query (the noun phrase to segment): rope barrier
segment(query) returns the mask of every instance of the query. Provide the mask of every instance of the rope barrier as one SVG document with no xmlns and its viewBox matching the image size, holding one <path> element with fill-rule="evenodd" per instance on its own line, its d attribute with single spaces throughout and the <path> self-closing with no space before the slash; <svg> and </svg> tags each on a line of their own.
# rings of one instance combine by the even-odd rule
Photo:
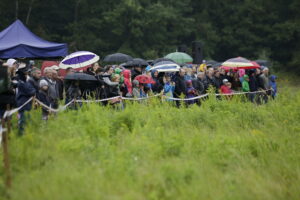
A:
<svg viewBox="0 0 300 200">
<path fill-rule="evenodd" d="M 75 102 L 78 103 L 89 103 L 93 102 L 95 103 L 99 102 L 103 102 L 112 100 L 117 99 L 135 101 L 146 100 L 152 98 L 161 96 L 165 98 L 165 99 L 177 101 L 188 101 L 200 99 L 207 97 L 210 94 L 205 94 L 201 95 L 191 98 L 175 98 L 160 94 L 155 95 L 141 98 L 133 98 L 118 96 L 113 97 L 104 99 L 96 100 L 73 100 L 71 101 L 67 104 L 57 109 L 52 108 L 46 105 L 37 99 L 33 100 L 38 103 L 39 105 L 48 110 L 56 113 L 61 112 L 67 109 L 71 104 Z M 215 96 L 228 96 L 239 95 L 250 94 L 267 93 L 265 92 L 270 91 L 273 89 L 270 89 L 266 90 L 251 92 L 236 92 L 229 94 L 212 94 Z M 15 113 L 17 112 L 21 109 L 26 105 L 32 101 L 34 97 L 32 97 L 27 101 L 20 107 L 4 112 L 3 119 L 5 119 L 11 116 Z"/>
<path fill-rule="evenodd" d="M 25 106 L 32 101 L 33 97 L 31 97 L 31 98 L 24 103 L 24 104 L 17 108 L 7 111 L 6 110 L 3 116 L 3 119 L 6 119 L 8 117 L 12 116 L 12 115 L 20 110 Z"/>
</svg>

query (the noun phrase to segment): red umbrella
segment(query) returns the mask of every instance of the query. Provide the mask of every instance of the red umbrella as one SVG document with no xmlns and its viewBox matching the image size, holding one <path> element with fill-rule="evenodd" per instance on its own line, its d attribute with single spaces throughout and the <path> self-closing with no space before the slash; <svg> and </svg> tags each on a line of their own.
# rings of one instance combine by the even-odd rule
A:
<svg viewBox="0 0 300 200">
<path fill-rule="evenodd" d="M 139 82 L 139 83 L 144 84 L 152 84 L 156 82 L 149 76 L 147 75 L 139 75 L 137 76 L 136 76 L 134 80 L 140 81 Z"/>
</svg>

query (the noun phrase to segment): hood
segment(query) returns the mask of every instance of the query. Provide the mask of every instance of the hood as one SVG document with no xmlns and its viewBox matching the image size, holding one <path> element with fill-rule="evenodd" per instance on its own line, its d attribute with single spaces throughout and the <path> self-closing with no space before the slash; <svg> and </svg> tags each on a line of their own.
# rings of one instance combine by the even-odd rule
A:
<svg viewBox="0 0 300 200">
<path fill-rule="evenodd" d="M 154 78 L 155 78 L 154 75 L 155 72 L 157 72 L 157 70 L 152 70 L 151 73 L 151 77 Z"/>
<path fill-rule="evenodd" d="M 275 82 L 275 80 L 278 78 L 274 75 L 271 75 L 270 77 L 270 81 Z"/>
<path fill-rule="evenodd" d="M 249 81 L 249 76 L 248 75 L 244 75 L 243 78 L 244 80 Z"/>
<path fill-rule="evenodd" d="M 126 79 L 130 79 L 131 73 L 131 71 L 129 70 L 124 70 L 123 73 L 124 78 Z"/>
</svg>

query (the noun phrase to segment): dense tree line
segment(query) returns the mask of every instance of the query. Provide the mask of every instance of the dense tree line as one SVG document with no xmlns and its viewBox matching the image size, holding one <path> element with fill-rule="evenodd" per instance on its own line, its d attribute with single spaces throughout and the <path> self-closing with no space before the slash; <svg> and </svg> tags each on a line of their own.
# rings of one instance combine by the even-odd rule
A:
<svg viewBox="0 0 300 200">
<path fill-rule="evenodd" d="M 175 51 L 178 45 L 185 44 L 190 48 L 193 41 L 201 41 L 205 46 L 204 54 L 206 58 L 222 61 L 230 57 L 243 56 L 252 59 L 262 58 L 269 59 L 288 69 L 300 69 L 300 0 L 225 0 L 221 1 L 215 0 L 206 1 L 202 0 L 116 0 L 112 1 L 96 0 L 0 0 L 0 29 L 4 28 L 10 24 L 17 18 L 23 21 L 34 32 L 44 38 L 49 40 L 69 43 L 70 51 L 79 50 L 90 50 L 102 56 L 117 51 L 127 53 L 137 57 L 154 58 Z"/>
</svg>

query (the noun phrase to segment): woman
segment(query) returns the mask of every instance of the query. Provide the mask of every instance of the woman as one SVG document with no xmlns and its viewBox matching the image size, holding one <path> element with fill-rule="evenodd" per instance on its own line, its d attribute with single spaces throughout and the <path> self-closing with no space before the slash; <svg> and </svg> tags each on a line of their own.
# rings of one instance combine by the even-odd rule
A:
<svg viewBox="0 0 300 200">
<path fill-rule="evenodd" d="M 157 70 L 153 70 L 151 73 L 152 78 L 155 82 L 155 83 L 151 85 L 152 92 L 155 94 L 160 93 L 162 91 L 163 87 L 163 86 L 160 82 L 158 75 L 159 74 Z"/>
<path fill-rule="evenodd" d="M 92 66 L 87 69 L 87 74 L 92 75 L 96 75 L 97 73 L 96 72 L 100 67 L 99 63 L 95 62 L 97 63 L 92 64 Z"/>
</svg>

